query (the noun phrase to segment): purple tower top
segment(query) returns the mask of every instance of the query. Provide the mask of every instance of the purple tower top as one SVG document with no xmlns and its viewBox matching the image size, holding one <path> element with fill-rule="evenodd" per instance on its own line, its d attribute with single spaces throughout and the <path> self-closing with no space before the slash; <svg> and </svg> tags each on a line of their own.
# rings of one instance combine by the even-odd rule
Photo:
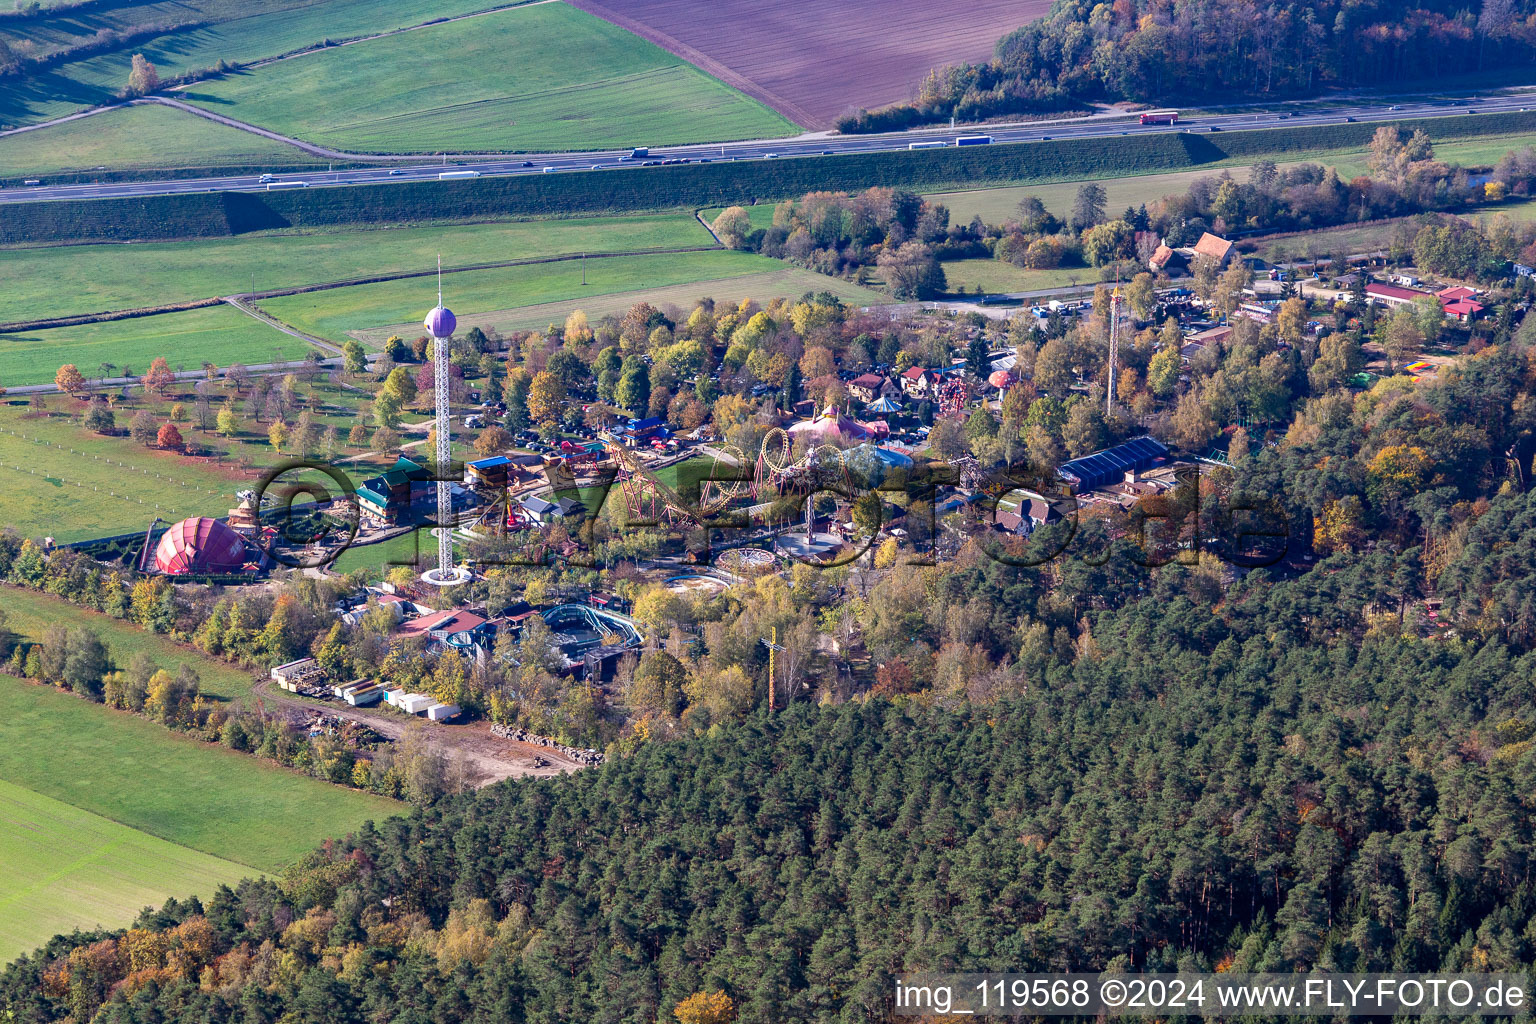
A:
<svg viewBox="0 0 1536 1024">
<path fill-rule="evenodd" d="M 451 337 L 456 327 L 456 318 L 453 312 L 440 304 L 431 310 L 423 321 L 423 325 L 434 339 Z"/>
</svg>

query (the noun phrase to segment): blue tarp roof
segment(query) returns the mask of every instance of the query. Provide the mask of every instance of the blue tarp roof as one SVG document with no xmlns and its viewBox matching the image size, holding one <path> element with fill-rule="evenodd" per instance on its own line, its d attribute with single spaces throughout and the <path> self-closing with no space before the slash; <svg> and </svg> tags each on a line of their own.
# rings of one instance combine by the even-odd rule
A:
<svg viewBox="0 0 1536 1024">
<path fill-rule="evenodd" d="M 1169 454 L 1167 447 L 1150 436 L 1141 436 L 1119 445 L 1063 464 L 1058 471 L 1063 478 L 1083 488 L 1094 488 L 1119 478 L 1128 470 L 1141 470 Z"/>
<path fill-rule="evenodd" d="M 508 465 L 512 462 L 507 456 L 501 455 L 480 459 L 468 463 L 469 467 L 483 470 Z"/>
</svg>

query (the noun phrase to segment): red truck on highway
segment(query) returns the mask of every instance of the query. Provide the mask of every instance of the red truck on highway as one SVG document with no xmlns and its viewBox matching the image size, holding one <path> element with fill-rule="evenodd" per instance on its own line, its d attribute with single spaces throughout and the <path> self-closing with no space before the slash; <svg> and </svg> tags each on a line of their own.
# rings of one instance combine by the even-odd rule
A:
<svg viewBox="0 0 1536 1024">
<path fill-rule="evenodd" d="M 1152 111 L 1140 114 L 1140 123 L 1144 125 L 1153 124 L 1174 124 L 1178 122 L 1179 115 L 1177 111 L 1168 110 L 1164 111 Z"/>
</svg>

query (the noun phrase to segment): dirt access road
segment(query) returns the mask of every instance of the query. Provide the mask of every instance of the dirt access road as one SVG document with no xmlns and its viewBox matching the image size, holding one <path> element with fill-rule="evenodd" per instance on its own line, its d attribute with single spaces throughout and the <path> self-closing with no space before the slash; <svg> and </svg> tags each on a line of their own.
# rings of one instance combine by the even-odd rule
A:
<svg viewBox="0 0 1536 1024">
<path fill-rule="evenodd" d="M 307 721 L 317 712 L 364 724 L 389 740 L 398 740 L 411 727 L 421 728 L 448 758 L 462 765 L 477 788 L 507 778 L 549 777 L 573 772 L 583 766 L 567 758 L 557 750 L 493 736 L 487 721 L 458 724 L 431 722 L 390 710 L 351 707 L 340 701 L 319 702 L 295 697 L 273 686 L 271 679 L 264 679 L 253 686 L 253 693 L 269 706 L 280 711 L 293 721 Z M 547 763 L 541 767 L 535 762 L 539 757 Z"/>
</svg>

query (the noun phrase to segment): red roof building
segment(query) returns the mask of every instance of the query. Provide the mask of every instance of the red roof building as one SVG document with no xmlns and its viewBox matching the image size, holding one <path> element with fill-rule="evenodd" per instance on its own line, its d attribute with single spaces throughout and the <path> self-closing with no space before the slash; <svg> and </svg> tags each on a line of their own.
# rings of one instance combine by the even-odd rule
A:
<svg viewBox="0 0 1536 1024">
<path fill-rule="evenodd" d="M 1473 299 L 1480 293 L 1475 289 L 1463 285 L 1444 289 L 1435 293 L 1442 303 L 1448 303 L 1466 299 Z"/>
<path fill-rule="evenodd" d="M 1443 306 L 1445 313 L 1464 323 L 1469 322 L 1481 315 L 1484 308 L 1482 304 L 1465 299 L 1447 302 Z"/>
<path fill-rule="evenodd" d="M 1399 286 L 1372 282 L 1365 285 L 1364 292 L 1367 298 L 1381 303 L 1390 307 L 1394 307 L 1411 303 L 1420 298 L 1434 298 L 1429 293 Z"/>
</svg>

